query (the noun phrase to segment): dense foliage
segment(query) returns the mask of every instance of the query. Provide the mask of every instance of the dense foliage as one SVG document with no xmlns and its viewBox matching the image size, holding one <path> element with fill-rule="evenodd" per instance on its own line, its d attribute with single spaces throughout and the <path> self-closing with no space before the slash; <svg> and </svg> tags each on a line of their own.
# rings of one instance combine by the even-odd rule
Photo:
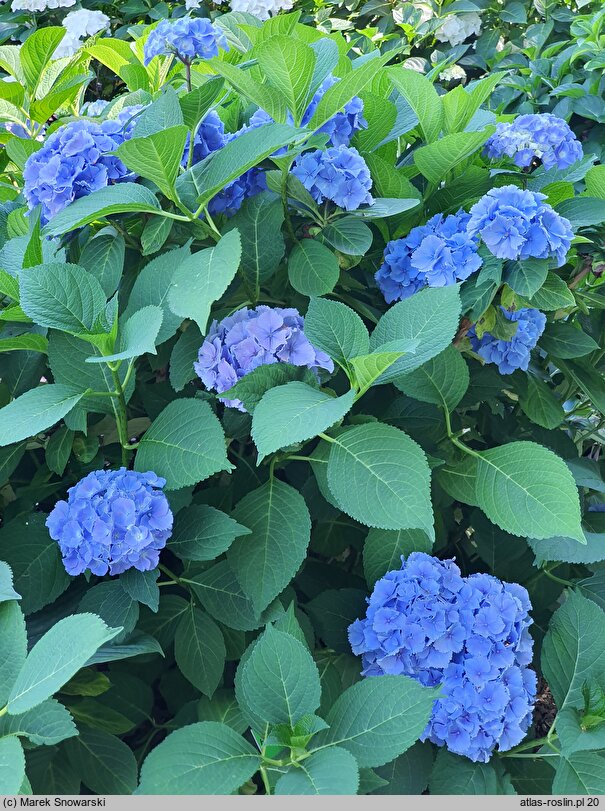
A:
<svg viewBox="0 0 605 811">
<path fill-rule="evenodd" d="M 605 794 L 605 482 L 601 451 L 605 426 L 605 171 L 601 162 L 605 113 L 604 11 L 597 2 L 466 0 L 386 3 L 234 0 L 230 7 L 131 0 L 80 4 L 73 0 L 13 0 L 0 6 L 0 577 L 0 793 L 195 794 Z"/>
</svg>

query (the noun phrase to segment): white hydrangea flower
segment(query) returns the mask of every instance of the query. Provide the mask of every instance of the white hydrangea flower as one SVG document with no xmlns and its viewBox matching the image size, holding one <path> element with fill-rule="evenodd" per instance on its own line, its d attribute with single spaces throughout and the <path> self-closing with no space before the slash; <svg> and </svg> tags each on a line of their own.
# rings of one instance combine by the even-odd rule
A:
<svg viewBox="0 0 605 811">
<path fill-rule="evenodd" d="M 231 11 L 245 12 L 254 16 L 263 21 L 269 19 L 270 16 L 275 14 L 281 10 L 290 10 L 293 6 L 293 0 L 231 0 Z"/>
<path fill-rule="evenodd" d="M 457 15 L 448 15 L 435 33 L 436 38 L 441 42 L 448 42 L 450 46 L 454 47 L 462 43 L 470 36 L 479 34 L 481 30 L 481 20 L 480 15 L 476 12 L 470 12 Z"/>
<path fill-rule="evenodd" d="M 460 80 L 463 82 L 466 80 L 466 72 L 461 66 L 457 65 L 452 65 L 443 70 L 439 75 L 439 79 L 446 82 Z"/>
<path fill-rule="evenodd" d="M 11 7 L 13 11 L 19 11 L 23 10 L 33 12 L 41 12 L 48 9 L 65 8 L 73 6 L 76 4 L 76 0 L 12 0 L 12 5 Z"/>
<path fill-rule="evenodd" d="M 186 0 L 186 9 L 187 11 L 194 10 L 200 8 L 202 1 L 203 0 Z"/>
<path fill-rule="evenodd" d="M 99 32 L 109 27 L 110 21 L 108 16 L 99 11 L 89 11 L 85 9 L 80 9 L 67 14 L 62 23 L 66 33 L 53 55 L 55 59 L 74 55 L 80 47 L 82 40 Z"/>
</svg>

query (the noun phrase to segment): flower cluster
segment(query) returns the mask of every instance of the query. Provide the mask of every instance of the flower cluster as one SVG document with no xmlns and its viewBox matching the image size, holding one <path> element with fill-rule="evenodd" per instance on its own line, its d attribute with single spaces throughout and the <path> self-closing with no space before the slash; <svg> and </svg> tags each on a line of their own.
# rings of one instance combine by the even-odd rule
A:
<svg viewBox="0 0 605 811">
<path fill-rule="evenodd" d="M 190 62 L 196 58 L 208 59 L 218 55 L 220 49 L 229 50 L 225 35 L 206 18 L 193 18 L 188 16 L 174 20 L 163 19 L 151 32 L 144 45 L 144 64 L 148 65 L 153 58 L 160 55 L 174 55 L 184 62 Z"/>
<path fill-rule="evenodd" d="M 465 40 L 471 36 L 478 36 L 481 30 L 481 18 L 477 12 L 470 12 L 454 15 L 448 15 L 435 33 L 436 39 L 441 42 L 446 42 L 453 47 L 462 44 Z"/>
<path fill-rule="evenodd" d="M 106 15 L 99 11 L 89 11 L 85 9 L 80 9 L 67 14 L 62 23 L 66 33 L 53 54 L 53 58 L 67 57 L 75 54 L 80 47 L 82 41 L 86 38 L 108 28 L 110 24 L 110 18 Z"/>
<path fill-rule="evenodd" d="M 494 748 L 505 751 L 519 743 L 529 728 L 536 689 L 536 674 L 526 666 L 531 663 L 533 642 L 529 634 L 531 604 L 526 590 L 521 585 L 505 583 L 488 574 L 477 574 L 464 578 L 453 561 L 442 561 L 423 553 L 412 553 L 399 571 L 391 571 L 378 581 L 369 600 L 366 618 L 354 622 L 349 628 L 349 639 L 354 653 L 362 656 L 363 676 L 387 674 L 406 675 L 427 686 L 441 685 L 442 695 L 435 703 L 432 716 L 422 737 L 474 761 L 487 762 Z"/>
<path fill-rule="evenodd" d="M 71 575 L 77 575 L 89 570 L 96 575 L 117 575 L 131 568 L 141 571 L 153 570 L 158 565 L 160 553 L 171 533 L 174 518 L 162 489 L 166 482 L 152 472 L 138 473 L 122 467 L 118 470 L 101 470 L 90 473 L 68 490 L 68 499 L 57 503 L 47 519 L 46 525 L 52 538 L 59 543 L 66 571 Z"/>
<path fill-rule="evenodd" d="M 486 143 L 485 152 L 488 158 L 497 159 L 507 156 L 513 159 L 517 167 L 528 168 L 538 158 L 546 169 L 554 168 L 563 169 L 581 159 L 583 155 L 582 146 L 571 129 L 565 121 L 550 113 L 521 115 L 509 123 L 501 123 L 497 125 L 496 131 Z"/>
<path fill-rule="evenodd" d="M 76 0 L 12 0 L 11 8 L 14 11 L 24 10 L 34 12 L 41 12 L 50 9 L 64 8 L 73 6 L 76 4 Z"/>
<path fill-rule="evenodd" d="M 247 374 L 262 365 L 284 362 L 297 366 L 305 366 L 318 373 L 319 368 L 332 372 L 334 368 L 332 360 L 323 352 L 313 347 L 303 332 L 304 320 L 295 308 L 272 308 L 261 305 L 254 309 L 244 308 L 218 322 L 213 322 L 206 338 L 199 351 L 198 360 L 193 367 L 206 388 L 221 393 L 228 390 Z M 246 411 L 240 400 L 219 398 L 225 405 Z"/>
<path fill-rule="evenodd" d="M 520 189 L 512 184 L 489 190 L 470 210 L 470 218 L 467 228 L 470 235 L 480 234 L 488 249 L 498 258 L 512 260 L 534 258 L 544 259 L 556 258 L 558 267 L 564 264 L 573 236 L 570 222 L 559 214 L 549 205 L 543 202 L 545 194 Z"/>
<path fill-rule="evenodd" d="M 466 279 L 480 268 L 482 260 L 478 253 L 479 240 L 469 235 L 465 229 L 471 216 L 461 210 L 454 215 L 435 214 L 425 225 L 416 227 L 404 238 L 388 242 L 383 263 L 374 277 L 387 303 L 410 297 L 424 287 L 443 287 Z"/>
<path fill-rule="evenodd" d="M 546 325 L 546 316 L 538 310 L 527 308 L 514 311 L 509 311 L 501 307 L 502 312 L 506 319 L 518 324 L 516 332 L 509 341 L 496 338 L 488 332 L 483 333 L 482 337 L 478 338 L 473 327 L 468 333 L 473 350 L 488 363 L 497 364 L 500 374 L 512 374 L 516 369 L 528 370 L 531 351 L 536 345 Z"/>
<path fill-rule="evenodd" d="M 303 154 L 294 161 L 292 172 L 302 183 L 316 202 L 321 203 L 328 199 L 341 208 L 348 211 L 356 210 L 363 204 L 372 204 L 373 200 L 370 194 L 372 179 L 367 165 L 356 149 L 351 147 L 340 146 L 319 150 L 314 150 Z"/>
<path fill-rule="evenodd" d="M 73 121 L 55 131 L 47 140 L 42 149 L 32 154 L 24 165 L 24 194 L 30 210 L 39 204 L 43 207 L 41 217 L 43 224 L 74 200 L 87 195 L 110 184 L 134 178 L 126 166 L 114 155 L 108 154 L 131 136 L 134 125 L 133 117 L 140 107 L 125 107 L 114 120 L 106 120 L 99 123 L 88 120 Z"/>
<path fill-rule="evenodd" d="M 233 12 L 244 12 L 252 15 L 263 21 L 283 10 L 290 10 L 293 6 L 293 0 L 231 0 L 230 5 Z"/>
</svg>

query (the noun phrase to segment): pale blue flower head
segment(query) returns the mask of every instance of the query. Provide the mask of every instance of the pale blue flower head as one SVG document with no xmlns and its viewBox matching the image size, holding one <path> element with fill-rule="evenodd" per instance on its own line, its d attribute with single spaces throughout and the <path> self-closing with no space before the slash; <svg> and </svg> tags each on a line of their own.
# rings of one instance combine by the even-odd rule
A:
<svg viewBox="0 0 605 811">
<path fill-rule="evenodd" d="M 373 199 L 370 194 L 372 179 L 367 165 L 355 148 L 343 146 L 305 152 L 294 161 L 292 172 L 310 193 L 316 202 L 332 201 L 341 208 L 348 211 L 357 210 L 361 205 L 373 203 Z"/>
<path fill-rule="evenodd" d="M 550 113 L 520 115 L 509 123 L 501 123 L 497 125 L 496 131 L 486 143 L 485 152 L 488 158 L 497 159 L 506 156 L 512 158 L 518 167 L 527 168 L 537 159 L 547 169 L 564 169 L 581 159 L 583 155 L 582 146 L 571 129 L 565 121 Z"/>
<path fill-rule="evenodd" d="M 144 45 L 144 64 L 148 65 L 153 58 L 160 55 L 174 55 L 184 62 L 190 62 L 197 58 L 209 59 L 218 55 L 219 49 L 230 50 L 223 32 L 206 18 L 195 18 L 188 16 L 174 20 L 163 19 L 150 33 Z"/>
<path fill-rule="evenodd" d="M 536 345 L 546 325 L 546 316 L 537 309 L 526 308 L 515 311 L 509 311 L 501 307 L 502 314 L 510 321 L 518 323 L 517 329 L 510 341 L 498 339 L 486 331 L 479 340 L 473 327 L 468 333 L 472 348 L 485 362 L 496 364 L 500 374 L 511 374 L 518 369 L 526 371 L 529 365 L 531 351 Z"/>
</svg>

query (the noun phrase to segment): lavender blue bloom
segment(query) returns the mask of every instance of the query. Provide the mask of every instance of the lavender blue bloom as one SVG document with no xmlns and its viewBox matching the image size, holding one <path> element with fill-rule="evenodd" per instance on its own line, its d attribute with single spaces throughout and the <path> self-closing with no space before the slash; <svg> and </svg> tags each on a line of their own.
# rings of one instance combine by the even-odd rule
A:
<svg viewBox="0 0 605 811">
<path fill-rule="evenodd" d="M 151 31 L 144 45 L 144 64 L 148 65 L 153 58 L 160 55 L 174 55 L 182 61 L 190 63 L 195 58 L 208 59 L 218 55 L 220 47 L 227 51 L 229 47 L 223 32 L 206 18 L 194 18 L 188 16 L 175 20 L 164 19 Z"/>
<path fill-rule="evenodd" d="M 387 242 L 383 264 L 375 275 L 375 279 L 387 303 L 408 298 L 425 287 L 441 287 L 465 280 L 482 266 L 482 260 L 478 253 L 479 239 L 468 234 L 466 228 L 471 216 L 460 209 L 456 214 L 445 216 L 441 214 L 434 215 L 425 225 L 414 227 L 405 238 Z"/>
<path fill-rule="evenodd" d="M 367 165 L 356 149 L 344 146 L 339 146 L 307 152 L 297 158 L 293 163 L 292 172 L 310 193 L 316 202 L 321 203 L 327 200 L 331 201 L 341 208 L 348 211 L 357 210 L 362 204 L 372 204 L 373 200 L 370 194 L 372 179 Z"/>
<path fill-rule="evenodd" d="M 98 122 L 84 119 L 71 122 L 55 131 L 46 141 L 43 147 L 28 158 L 24 168 L 24 193 L 29 209 L 42 205 L 41 221 L 44 223 L 70 203 L 110 184 L 134 179 L 135 175 L 114 155 L 107 154 L 131 137 L 134 126 L 133 117 L 141 107 L 130 107 L 123 109 L 115 119 Z"/>
<path fill-rule="evenodd" d="M 531 663 L 533 642 L 529 633 L 531 604 L 526 590 L 521 585 L 505 583 L 490 575 L 480 574 L 463 577 L 453 560 L 442 561 L 423 553 L 412 553 L 399 571 L 390 571 L 375 584 L 365 618 L 356 620 L 349 628 L 349 640 L 354 653 L 362 656 L 363 676 L 391 674 L 408 676 L 427 686 L 441 685 L 443 696 L 435 702 L 432 715 L 422 737 L 474 761 L 488 762 L 495 747 L 504 752 L 520 742 L 529 728 L 536 691 L 536 675 L 527 666 Z"/>
<path fill-rule="evenodd" d="M 550 113 L 542 114 L 529 114 L 519 116 L 509 123 L 501 123 L 497 125 L 496 131 L 486 143 L 485 152 L 488 158 L 497 159 L 507 156 L 513 159 L 515 164 L 521 168 L 528 168 L 536 158 L 547 169 L 554 168 L 563 169 L 575 163 L 583 157 L 582 146 L 571 129 L 565 121 Z"/>
<path fill-rule="evenodd" d="M 471 341 L 472 349 L 488 363 L 497 364 L 500 374 L 511 374 L 518 369 L 525 371 L 528 369 L 531 351 L 536 345 L 546 325 L 546 316 L 537 309 L 526 308 L 511 312 L 501 307 L 504 316 L 509 320 L 518 324 L 517 330 L 510 341 L 500 340 L 486 331 L 479 340 L 473 327 L 468 334 Z"/>
<path fill-rule="evenodd" d="M 467 230 L 470 236 L 479 234 L 490 251 L 498 258 L 514 260 L 533 258 L 545 259 L 556 258 L 558 268 L 564 264 L 573 236 L 570 222 L 559 214 L 549 205 L 543 202 L 545 194 L 520 189 L 512 184 L 489 190 L 471 209 Z"/>
<path fill-rule="evenodd" d="M 198 360 L 194 365 L 195 371 L 206 388 L 221 393 L 228 390 L 247 374 L 262 365 L 284 362 L 297 366 L 305 366 L 317 373 L 321 369 L 333 372 L 334 362 L 323 352 L 313 347 L 303 332 L 304 320 L 295 308 L 273 308 L 261 305 L 254 309 L 244 308 L 218 322 L 214 321 L 199 351 Z M 246 410 L 240 400 L 219 398 L 226 406 Z"/>
<path fill-rule="evenodd" d="M 89 570 L 96 575 L 117 575 L 131 568 L 146 572 L 157 567 L 160 554 L 172 532 L 173 516 L 162 489 L 166 482 L 152 472 L 138 473 L 122 467 L 118 470 L 101 470 L 90 473 L 68 490 L 68 499 L 57 503 L 47 519 L 46 525 L 52 538 L 59 543 L 66 571 L 71 575 L 77 575 Z"/>
</svg>

